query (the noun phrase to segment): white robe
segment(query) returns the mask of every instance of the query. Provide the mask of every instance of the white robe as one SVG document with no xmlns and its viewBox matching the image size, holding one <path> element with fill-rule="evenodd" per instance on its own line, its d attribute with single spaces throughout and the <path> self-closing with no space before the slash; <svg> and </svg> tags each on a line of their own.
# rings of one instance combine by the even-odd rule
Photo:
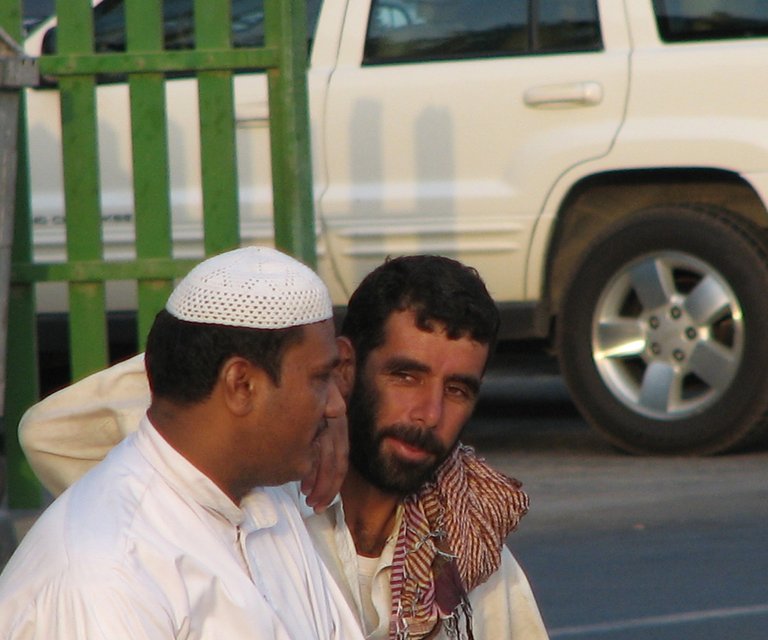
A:
<svg viewBox="0 0 768 640">
<path fill-rule="evenodd" d="M 0 631 L 8 640 L 103 639 L 129 638 L 133 640 L 243 638 L 286 640 L 362 639 L 357 621 L 315 550 L 292 498 L 280 488 L 259 488 L 249 492 L 237 506 L 215 484 L 173 449 L 144 418 L 137 431 L 115 447 L 104 463 L 91 470 L 53 503 L 32 527 L 0 577 Z"/>
</svg>

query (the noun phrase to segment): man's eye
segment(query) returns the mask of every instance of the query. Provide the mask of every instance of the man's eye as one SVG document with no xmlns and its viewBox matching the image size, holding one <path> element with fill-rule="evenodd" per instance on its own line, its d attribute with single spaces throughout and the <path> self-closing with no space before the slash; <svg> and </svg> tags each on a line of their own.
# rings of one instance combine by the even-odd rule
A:
<svg viewBox="0 0 768 640">
<path fill-rule="evenodd" d="M 466 387 L 461 385 L 451 385 L 446 388 L 446 393 L 450 396 L 463 399 L 471 399 L 473 396 L 472 392 Z"/>
</svg>

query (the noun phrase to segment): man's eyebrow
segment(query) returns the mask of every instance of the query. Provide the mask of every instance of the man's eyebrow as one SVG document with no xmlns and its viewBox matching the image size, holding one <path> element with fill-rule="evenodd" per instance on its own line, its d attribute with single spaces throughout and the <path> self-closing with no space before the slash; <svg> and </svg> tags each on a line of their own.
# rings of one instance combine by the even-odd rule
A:
<svg viewBox="0 0 768 640">
<path fill-rule="evenodd" d="M 431 367 L 420 361 L 410 358 L 402 356 L 393 356 L 384 363 L 384 369 L 388 372 L 392 372 L 402 370 L 423 372 L 427 373 L 431 371 Z"/>
</svg>

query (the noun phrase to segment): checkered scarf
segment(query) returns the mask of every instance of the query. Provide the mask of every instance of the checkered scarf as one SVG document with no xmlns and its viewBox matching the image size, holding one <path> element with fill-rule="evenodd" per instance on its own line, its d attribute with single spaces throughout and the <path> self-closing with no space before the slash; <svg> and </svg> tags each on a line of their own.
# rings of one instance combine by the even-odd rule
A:
<svg viewBox="0 0 768 640">
<path fill-rule="evenodd" d="M 517 527 L 520 519 L 528 511 L 528 496 L 520 489 L 521 483 L 492 469 L 469 447 L 459 444 L 453 453 L 438 469 L 435 480 L 404 500 L 402 520 L 395 548 L 391 578 L 392 605 L 389 636 L 391 640 L 413 640 L 427 638 L 438 631 L 442 622 L 451 637 L 461 638 L 460 620 L 463 614 L 467 639 L 472 639 L 471 614 L 467 593 L 487 580 L 500 566 L 502 546 L 508 534 Z"/>
</svg>

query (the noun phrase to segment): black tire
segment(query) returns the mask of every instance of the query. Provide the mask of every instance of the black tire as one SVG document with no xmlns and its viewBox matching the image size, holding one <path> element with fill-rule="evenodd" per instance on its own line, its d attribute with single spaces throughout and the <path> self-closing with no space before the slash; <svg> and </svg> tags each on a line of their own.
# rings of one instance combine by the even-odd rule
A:
<svg viewBox="0 0 768 640">
<path fill-rule="evenodd" d="M 618 447 L 632 453 L 713 454 L 745 445 L 763 432 L 768 404 L 768 251 L 762 229 L 720 208 L 687 205 L 656 207 L 638 212 L 612 226 L 586 250 L 565 291 L 558 323 L 557 347 L 561 369 L 574 401 L 586 420 Z"/>
</svg>

